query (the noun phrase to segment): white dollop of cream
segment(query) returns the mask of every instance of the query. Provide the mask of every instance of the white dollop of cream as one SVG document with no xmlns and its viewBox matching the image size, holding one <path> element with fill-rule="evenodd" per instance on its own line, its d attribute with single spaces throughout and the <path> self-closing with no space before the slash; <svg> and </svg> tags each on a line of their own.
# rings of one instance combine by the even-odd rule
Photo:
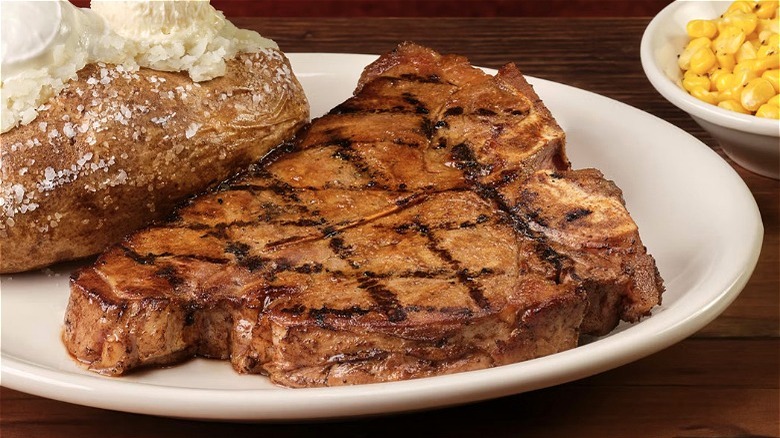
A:
<svg viewBox="0 0 780 438">
<path fill-rule="evenodd" d="M 255 52 L 265 48 L 278 48 L 276 43 L 260 36 L 257 32 L 237 28 L 206 0 L 143 1 L 91 0 L 91 8 L 106 20 L 109 27 L 118 34 L 136 44 L 138 49 L 137 62 L 141 66 L 164 71 L 179 71 L 186 70 L 194 81 L 203 81 L 225 75 L 225 60 L 232 58 L 239 52 Z"/>
<path fill-rule="evenodd" d="M 27 5 L 17 1 L 8 1 L 0 5 L 3 14 L 26 19 L 4 20 L 0 32 L 1 37 L 0 42 L 2 57 L 2 70 L 5 75 L 14 70 L 23 68 L 31 64 L 42 64 L 41 59 L 46 53 L 45 49 L 54 43 L 56 38 L 61 40 L 63 36 L 59 29 L 63 21 L 61 4 L 54 2 L 31 2 Z M 50 21 L 41 19 L 48 16 Z M 21 34 L 26 36 L 20 39 Z"/>
<path fill-rule="evenodd" d="M 132 43 L 117 35 L 105 26 L 104 20 L 89 10 L 76 8 L 67 1 L 46 1 L 36 2 L 3 0 L 0 4 L 0 15 L 2 19 L 0 30 L 0 42 L 3 63 L 0 67 L 1 132 L 5 132 L 20 124 L 27 124 L 37 117 L 37 108 L 52 96 L 60 92 L 68 81 L 77 77 L 77 71 L 89 63 L 100 62 L 125 65 L 129 68 L 137 67 L 133 58 L 135 51 Z"/>
<path fill-rule="evenodd" d="M 194 81 L 203 81 L 224 75 L 227 60 L 242 52 L 255 52 L 265 48 L 279 49 L 276 43 L 250 30 L 238 29 L 206 0 L 126 1 L 92 0 L 90 9 L 81 9 L 64 0 L 35 2 L 3 0 L 0 4 L 2 57 L 0 72 L 0 94 L 2 118 L 0 132 L 5 132 L 21 124 L 28 124 L 37 117 L 39 107 L 63 89 L 85 65 L 99 62 L 122 65 L 126 71 L 136 70 L 139 66 L 164 71 L 186 71 Z"/>
</svg>

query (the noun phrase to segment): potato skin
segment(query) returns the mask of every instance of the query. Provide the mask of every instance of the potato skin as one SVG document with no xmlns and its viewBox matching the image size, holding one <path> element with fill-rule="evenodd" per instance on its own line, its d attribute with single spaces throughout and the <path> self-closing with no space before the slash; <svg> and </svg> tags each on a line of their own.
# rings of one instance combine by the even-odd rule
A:
<svg viewBox="0 0 780 438">
<path fill-rule="evenodd" d="M 225 76 L 195 84 L 185 73 L 143 69 L 128 73 L 118 66 L 99 64 L 87 65 L 62 92 L 50 100 L 32 123 L 12 129 L 0 136 L 0 273 L 21 272 L 96 254 L 133 231 L 170 214 L 176 205 L 233 175 L 288 139 L 309 119 L 309 106 L 301 86 L 294 75 L 286 57 L 279 50 L 265 49 L 257 53 L 243 53 L 228 62 Z"/>
</svg>

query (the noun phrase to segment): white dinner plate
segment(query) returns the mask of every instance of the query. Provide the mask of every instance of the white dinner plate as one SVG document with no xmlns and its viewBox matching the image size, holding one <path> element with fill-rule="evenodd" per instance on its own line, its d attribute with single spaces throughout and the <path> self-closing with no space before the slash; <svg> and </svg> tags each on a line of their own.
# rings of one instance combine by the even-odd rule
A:
<svg viewBox="0 0 780 438">
<path fill-rule="evenodd" d="M 634 361 L 671 345 L 693 334 L 721 313 L 742 290 L 756 264 L 764 232 L 756 202 L 743 182 L 728 164 L 701 142 L 671 124 L 624 104 L 577 88 L 538 79 L 528 78 L 567 133 L 569 156 L 575 168 L 596 167 L 622 188 L 629 209 L 639 226 L 644 243 L 655 257 L 667 288 L 662 304 L 645 320 L 633 325 L 621 324 L 613 333 L 572 350 L 521 363 L 477 371 L 399 382 L 331 388 L 287 389 L 274 386 L 265 376 L 235 374 L 228 362 L 198 359 L 174 367 L 141 371 L 122 378 L 103 377 L 82 369 L 70 358 L 60 340 L 63 315 L 68 298 L 68 267 L 1 277 L 2 338 L 0 362 L 4 387 L 72 403 L 129 412 L 185 418 L 235 420 L 269 420 L 334 418 L 424 409 L 477 401 L 538 389 L 586 377 Z M 289 54 L 289 58 L 311 101 L 313 115 L 320 115 L 350 96 L 363 67 L 376 57 L 369 55 L 325 54 Z"/>
</svg>

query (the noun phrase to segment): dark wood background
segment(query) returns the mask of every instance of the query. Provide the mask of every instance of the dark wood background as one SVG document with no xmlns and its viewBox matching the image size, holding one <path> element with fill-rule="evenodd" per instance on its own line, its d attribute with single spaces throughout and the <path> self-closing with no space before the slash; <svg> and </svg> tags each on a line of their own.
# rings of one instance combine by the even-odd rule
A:
<svg viewBox="0 0 780 438">
<path fill-rule="evenodd" d="M 223 12 L 228 17 L 479 17 L 520 17 L 524 16 L 545 17 L 624 17 L 653 16 L 672 0 L 212 0 L 211 4 Z M 81 8 L 89 5 L 89 0 L 70 0 Z"/>
</svg>

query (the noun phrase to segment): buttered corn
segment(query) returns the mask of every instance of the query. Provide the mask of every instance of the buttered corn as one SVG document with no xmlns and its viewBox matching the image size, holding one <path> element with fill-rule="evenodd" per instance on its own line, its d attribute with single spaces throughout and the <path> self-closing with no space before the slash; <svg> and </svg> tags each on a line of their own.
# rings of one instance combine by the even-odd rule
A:
<svg viewBox="0 0 780 438">
<path fill-rule="evenodd" d="M 711 104 L 736 112 L 770 118 L 780 119 L 780 37 L 780 19 L 778 15 L 779 1 L 750 0 L 746 1 L 734 1 L 720 17 L 713 19 L 696 19 L 687 23 L 686 30 L 690 40 L 678 59 L 678 64 L 683 72 L 682 87 L 696 98 Z"/>
</svg>

